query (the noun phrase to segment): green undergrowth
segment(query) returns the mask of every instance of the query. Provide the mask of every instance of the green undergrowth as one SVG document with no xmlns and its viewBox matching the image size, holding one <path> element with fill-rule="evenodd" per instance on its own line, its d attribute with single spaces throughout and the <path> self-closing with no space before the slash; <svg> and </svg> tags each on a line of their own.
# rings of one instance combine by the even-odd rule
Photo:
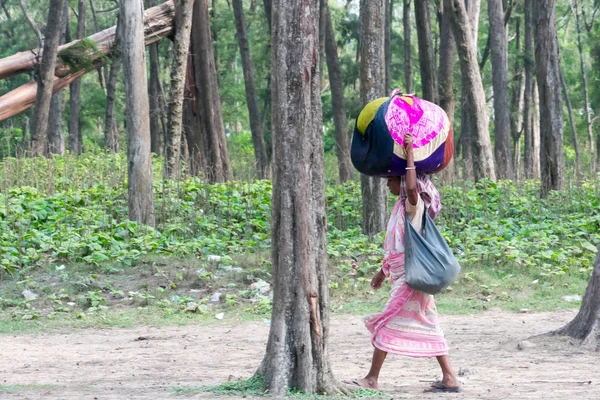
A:
<svg viewBox="0 0 600 400">
<path fill-rule="evenodd" d="M 259 376 L 255 376 L 246 380 L 225 382 L 217 386 L 197 387 L 175 387 L 171 389 L 172 393 L 180 395 L 187 395 L 195 393 L 208 392 L 223 396 L 257 397 L 266 396 L 269 394 L 265 389 L 264 378 Z M 374 398 L 388 396 L 386 392 L 367 389 L 362 389 L 354 392 L 347 396 L 340 393 L 336 394 L 309 394 L 296 390 L 292 389 L 287 392 L 287 397 L 301 399 L 316 399 L 323 400 L 337 398 L 355 399 L 360 398 Z"/>
</svg>

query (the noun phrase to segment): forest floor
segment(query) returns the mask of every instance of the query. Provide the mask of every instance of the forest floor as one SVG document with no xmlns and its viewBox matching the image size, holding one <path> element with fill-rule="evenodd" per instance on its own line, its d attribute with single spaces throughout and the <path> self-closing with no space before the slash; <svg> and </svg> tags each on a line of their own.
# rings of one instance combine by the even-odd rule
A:
<svg viewBox="0 0 600 400">
<path fill-rule="evenodd" d="M 235 399 L 243 396 L 225 396 L 203 391 L 206 386 L 218 385 L 228 380 L 248 379 L 258 366 L 264 353 L 269 328 L 268 321 L 242 322 L 217 321 L 211 324 L 156 327 L 77 329 L 54 329 L 43 332 L 14 333 L 0 335 L 0 399 L 120 400 L 135 399 Z M 435 361 L 389 357 L 382 370 L 381 387 L 388 395 L 382 398 L 460 399 L 597 399 L 600 385 L 600 365 L 597 353 L 587 352 L 568 339 L 544 336 L 539 336 L 563 325 L 574 317 L 576 310 L 564 310 L 540 313 L 517 313 L 494 309 L 474 315 L 441 315 L 441 321 L 451 348 L 451 356 L 455 369 L 462 371 L 463 393 L 455 395 L 434 395 L 421 393 L 433 379 L 437 379 L 438 369 Z M 368 369 L 372 350 L 367 332 L 357 315 L 336 315 L 331 322 L 330 354 L 334 373 L 338 379 L 350 379 L 362 377 Z"/>
</svg>

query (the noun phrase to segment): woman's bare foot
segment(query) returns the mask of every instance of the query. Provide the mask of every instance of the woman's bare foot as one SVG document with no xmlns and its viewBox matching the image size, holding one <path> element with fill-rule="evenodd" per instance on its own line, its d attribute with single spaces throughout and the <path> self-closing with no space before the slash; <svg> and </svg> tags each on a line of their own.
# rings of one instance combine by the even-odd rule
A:
<svg viewBox="0 0 600 400">
<path fill-rule="evenodd" d="M 366 377 L 362 379 L 357 379 L 349 381 L 343 381 L 344 384 L 370 389 L 377 390 L 379 389 L 377 380 L 378 379 L 369 377 Z"/>
</svg>

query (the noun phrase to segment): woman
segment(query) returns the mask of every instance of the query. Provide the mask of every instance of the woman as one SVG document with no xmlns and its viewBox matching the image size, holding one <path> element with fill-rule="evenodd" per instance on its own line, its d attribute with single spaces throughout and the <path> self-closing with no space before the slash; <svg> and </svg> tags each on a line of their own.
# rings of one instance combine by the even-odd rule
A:
<svg viewBox="0 0 600 400">
<path fill-rule="evenodd" d="M 372 334 L 372 343 L 375 349 L 370 370 L 364 379 L 351 381 L 353 385 L 374 389 L 378 389 L 378 379 L 381 368 L 388 353 L 425 358 L 436 357 L 442 370 L 443 376 L 442 380 L 433 384 L 426 392 L 434 393 L 443 392 L 457 392 L 461 390 L 459 382 L 450 365 L 447 343 L 438 324 L 434 296 L 410 288 L 405 282 L 404 255 L 404 232 L 405 214 L 417 231 L 421 231 L 423 215 L 426 210 L 433 219 L 439 212 L 441 207 L 439 193 L 427 175 L 417 176 L 414 163 L 412 134 L 408 133 L 403 137 L 407 154 L 406 178 L 395 177 L 389 178 L 387 186 L 392 194 L 400 197 L 393 209 L 388 226 L 384 245 L 385 255 L 382 268 L 372 280 L 370 285 L 375 289 L 379 289 L 387 276 L 392 278 L 392 291 L 383 313 L 366 316 L 364 321 L 366 326 Z"/>
</svg>

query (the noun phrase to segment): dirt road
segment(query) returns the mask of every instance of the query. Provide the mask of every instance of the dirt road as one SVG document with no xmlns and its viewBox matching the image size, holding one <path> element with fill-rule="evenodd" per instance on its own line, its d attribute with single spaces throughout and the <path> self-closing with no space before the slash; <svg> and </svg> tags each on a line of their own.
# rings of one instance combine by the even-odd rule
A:
<svg viewBox="0 0 600 400">
<path fill-rule="evenodd" d="M 218 384 L 229 379 L 249 378 L 260 362 L 265 349 L 269 325 L 257 322 L 236 325 L 192 326 L 159 328 L 103 329 L 0 336 L 0 399 L 121 400 L 138 399 L 225 398 L 205 393 L 174 394 L 173 387 L 197 387 Z M 455 368 L 465 370 L 463 393 L 456 395 L 424 395 L 422 391 L 429 381 L 438 377 L 436 361 L 389 357 L 384 366 L 381 379 L 382 388 L 394 399 L 412 398 L 427 399 L 447 398 L 458 399 L 600 399 L 600 354 L 586 352 L 564 340 L 541 338 L 530 339 L 534 347 L 516 349 L 519 342 L 561 326 L 575 315 L 574 311 L 534 314 L 521 314 L 491 311 L 484 314 L 465 316 L 442 316 L 441 320 L 451 347 L 451 355 Z M 372 350 L 367 332 L 356 316 L 338 316 L 332 322 L 331 355 L 334 372 L 339 379 L 361 378 L 368 369 Z"/>
</svg>

